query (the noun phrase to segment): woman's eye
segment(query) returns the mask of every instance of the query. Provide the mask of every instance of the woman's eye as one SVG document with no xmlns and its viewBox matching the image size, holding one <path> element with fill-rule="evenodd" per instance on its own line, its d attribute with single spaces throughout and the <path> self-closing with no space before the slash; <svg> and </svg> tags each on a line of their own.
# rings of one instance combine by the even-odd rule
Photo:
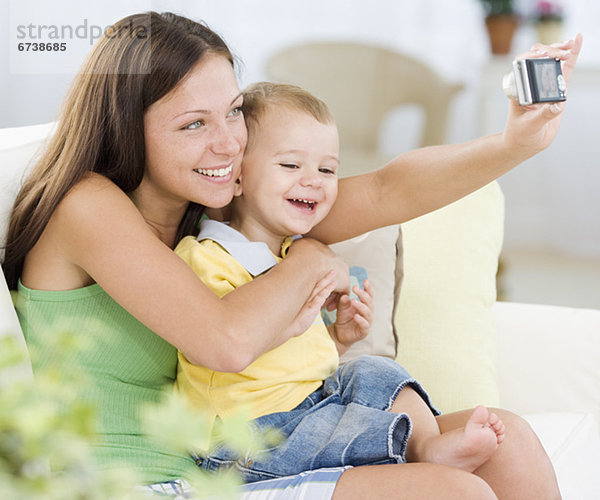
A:
<svg viewBox="0 0 600 500">
<path fill-rule="evenodd" d="M 239 106 L 231 110 L 229 114 L 231 116 L 237 116 L 242 115 L 242 108 L 243 107 Z"/>
<path fill-rule="evenodd" d="M 205 125 L 205 124 L 204 120 L 197 120 L 185 126 L 184 129 L 190 130 L 199 128 Z"/>
</svg>

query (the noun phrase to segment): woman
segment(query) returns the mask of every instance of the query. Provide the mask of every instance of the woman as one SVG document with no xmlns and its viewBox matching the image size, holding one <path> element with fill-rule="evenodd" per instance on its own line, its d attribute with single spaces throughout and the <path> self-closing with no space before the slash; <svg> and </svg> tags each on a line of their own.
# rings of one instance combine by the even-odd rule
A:
<svg viewBox="0 0 600 500">
<path fill-rule="evenodd" d="M 48 328 L 57 319 L 90 340 L 91 349 L 62 359 L 66 382 L 71 361 L 85 367 L 92 382 L 86 396 L 99 412 L 102 441 L 95 454 L 101 467 L 115 467 L 118 460 L 134 467 L 145 484 L 172 481 L 184 475 L 193 462 L 147 442 L 141 435 L 136 413 L 140 405 L 159 400 L 165 383 L 173 383 L 177 348 L 191 361 L 219 371 L 240 371 L 261 354 L 303 331 L 330 293 L 348 289 L 347 267 L 316 239 L 306 239 L 293 246 L 290 256 L 268 273 L 219 300 L 171 250 L 182 235 L 193 233 L 203 207 L 223 208 L 231 199 L 246 141 L 246 131 L 240 111 L 241 101 L 230 53 L 223 41 L 206 27 L 176 15 L 151 13 L 126 17 L 98 42 L 74 83 L 52 141 L 17 198 L 10 223 L 4 267 L 10 287 L 19 289 L 18 313 L 29 345 L 44 344 L 44 355 L 34 370 L 57 357 Z M 331 213 L 313 232 L 314 238 L 329 244 L 381 226 L 401 222 L 438 208 L 482 186 L 550 144 L 557 131 L 562 108 L 555 106 L 528 109 L 512 104 L 505 132 L 465 144 L 424 149 L 403 155 L 375 173 L 340 181 L 338 199 Z M 559 498 L 552 466 L 534 434 L 522 420 L 507 412 L 497 412 L 507 426 L 506 439 L 490 459 L 472 473 L 433 464 L 382 465 L 334 471 L 333 498 L 393 497 L 401 494 L 403 498 Z M 581 45 L 580 40 L 538 49 L 564 60 L 564 73 L 568 80 Z M 463 427 L 470 411 L 437 417 L 441 432 Z M 363 207 L 349 222 L 345 215 L 356 205 Z M 315 476 L 310 474 L 297 480 L 310 483 Z M 285 283 L 286 296 L 279 292 Z"/>
</svg>

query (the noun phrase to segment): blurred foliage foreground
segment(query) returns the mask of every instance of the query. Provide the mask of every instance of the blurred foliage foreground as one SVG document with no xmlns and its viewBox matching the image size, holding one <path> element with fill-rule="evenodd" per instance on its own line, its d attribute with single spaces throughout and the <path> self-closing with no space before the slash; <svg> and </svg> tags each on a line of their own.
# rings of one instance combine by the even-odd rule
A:
<svg viewBox="0 0 600 500">
<path fill-rule="evenodd" d="M 69 378 L 72 382 L 67 388 L 57 366 L 36 375 L 35 383 L 24 377 L 14 377 L 14 373 L 29 357 L 12 337 L 0 337 L 0 498 L 14 500 L 135 500 L 149 497 L 149 493 L 138 487 L 135 474 L 125 467 L 109 471 L 98 470 L 94 463 L 91 444 L 95 439 L 96 426 L 94 408 L 82 403 L 77 395 L 86 388 L 83 373 L 70 373 Z M 146 431 L 153 439 L 169 445 L 173 451 L 187 453 L 197 437 L 202 436 L 207 427 L 206 418 L 191 409 L 183 399 L 172 391 L 166 391 L 166 398 L 161 404 L 146 408 L 141 417 Z M 241 415 L 221 422 L 217 435 L 242 456 L 264 450 L 277 439 L 276 435 L 255 435 Z M 200 498 L 235 498 L 240 481 L 234 472 L 210 474 L 191 466 L 191 475 L 185 478 L 194 488 Z M 66 353 L 75 341 L 74 336 L 64 333 L 53 337 L 53 341 L 64 342 Z"/>
</svg>

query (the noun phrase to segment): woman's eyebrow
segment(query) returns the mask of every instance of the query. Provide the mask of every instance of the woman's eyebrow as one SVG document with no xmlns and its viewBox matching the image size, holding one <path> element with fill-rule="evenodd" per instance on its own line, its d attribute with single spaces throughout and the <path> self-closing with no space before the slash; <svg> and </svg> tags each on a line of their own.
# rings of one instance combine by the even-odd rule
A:
<svg viewBox="0 0 600 500">
<path fill-rule="evenodd" d="M 192 109 L 194 110 L 189 110 L 178 114 L 173 117 L 173 119 L 177 119 L 177 118 L 187 114 L 195 113 L 211 115 L 211 110 L 203 109 Z M 230 105 L 233 105 L 241 96 L 242 98 L 242 93 L 240 92 L 230 103 Z"/>
</svg>

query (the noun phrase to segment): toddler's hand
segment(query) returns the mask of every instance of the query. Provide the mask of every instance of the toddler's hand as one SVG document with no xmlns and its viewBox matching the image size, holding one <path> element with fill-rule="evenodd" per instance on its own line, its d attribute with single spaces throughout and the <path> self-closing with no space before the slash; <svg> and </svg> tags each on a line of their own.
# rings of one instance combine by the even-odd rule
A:
<svg viewBox="0 0 600 500">
<path fill-rule="evenodd" d="M 364 280 L 363 284 L 364 290 L 355 285 L 352 290 L 359 299 L 350 299 L 349 295 L 345 294 L 341 295 L 338 301 L 336 322 L 328 329 L 338 347 L 338 351 L 342 354 L 354 343 L 365 338 L 368 334 L 372 324 L 374 313 L 373 290 L 369 280 Z"/>
</svg>

